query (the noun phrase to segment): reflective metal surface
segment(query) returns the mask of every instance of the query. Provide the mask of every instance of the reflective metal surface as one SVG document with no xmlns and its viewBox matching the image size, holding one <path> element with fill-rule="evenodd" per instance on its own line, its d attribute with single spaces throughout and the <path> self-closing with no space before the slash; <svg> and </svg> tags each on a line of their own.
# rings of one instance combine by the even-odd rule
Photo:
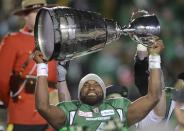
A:
<svg viewBox="0 0 184 131">
<path fill-rule="evenodd" d="M 123 27 L 123 29 L 122 30 L 124 35 L 128 35 L 134 40 L 137 42 L 146 46 L 150 46 L 154 43 L 155 37 L 160 35 L 160 25 L 158 20 L 155 14 L 149 14 L 147 11 L 141 10 L 137 12 L 132 14 L 131 20 L 128 26 Z M 136 17 L 138 18 L 135 18 Z"/>
<path fill-rule="evenodd" d="M 67 61 L 83 55 L 89 54 L 103 49 L 106 44 L 118 39 L 122 35 L 128 35 L 135 40 L 140 43 L 147 43 L 142 39 L 148 36 L 156 35 L 160 32 L 160 27 L 157 19 L 155 15 L 151 15 L 147 14 L 132 20 L 130 24 L 126 27 L 122 27 L 112 20 L 108 20 L 104 18 L 99 14 L 94 12 L 84 11 L 58 6 L 59 7 L 48 8 L 44 8 L 40 9 L 38 13 L 36 18 L 35 29 L 35 36 L 36 44 L 37 48 L 41 50 L 47 60 L 55 59 L 58 60 L 63 60 Z"/>
</svg>

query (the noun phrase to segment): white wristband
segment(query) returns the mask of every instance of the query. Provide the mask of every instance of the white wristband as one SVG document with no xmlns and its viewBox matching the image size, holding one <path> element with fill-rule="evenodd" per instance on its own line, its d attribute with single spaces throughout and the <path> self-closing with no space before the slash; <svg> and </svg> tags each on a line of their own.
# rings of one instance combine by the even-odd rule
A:
<svg viewBox="0 0 184 131">
<path fill-rule="evenodd" d="M 161 67 L 161 63 L 160 65 L 161 61 L 160 55 L 149 55 L 149 69 L 153 69 L 158 68 L 160 69 Z"/>
<path fill-rule="evenodd" d="M 41 63 L 37 64 L 37 76 L 48 76 L 48 65 L 44 63 Z"/>
</svg>

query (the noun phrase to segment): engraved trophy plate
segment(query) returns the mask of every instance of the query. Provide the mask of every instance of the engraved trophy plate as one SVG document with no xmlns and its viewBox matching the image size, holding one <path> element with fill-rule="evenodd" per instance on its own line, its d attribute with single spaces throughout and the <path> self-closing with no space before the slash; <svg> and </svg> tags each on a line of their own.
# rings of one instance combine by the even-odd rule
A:
<svg viewBox="0 0 184 131">
<path fill-rule="evenodd" d="M 68 7 L 64 7 L 58 6 L 59 7 L 45 8 L 45 7 L 39 10 L 36 18 L 35 29 L 34 29 L 36 44 L 37 49 L 40 49 L 44 56 L 46 60 L 55 59 L 61 61 L 65 60 L 65 61 L 69 60 L 101 50 L 105 47 L 106 44 L 110 43 L 115 40 L 119 39 L 121 35 L 129 35 L 133 39 L 140 43 L 145 44 L 147 47 L 148 42 L 144 39 L 153 35 L 158 35 L 160 32 L 160 28 L 159 23 L 155 15 L 150 15 L 146 13 L 136 19 L 132 19 L 128 26 L 122 27 L 115 22 L 116 21 L 106 19 L 98 13 L 88 11 L 84 11 L 73 9 Z"/>
</svg>

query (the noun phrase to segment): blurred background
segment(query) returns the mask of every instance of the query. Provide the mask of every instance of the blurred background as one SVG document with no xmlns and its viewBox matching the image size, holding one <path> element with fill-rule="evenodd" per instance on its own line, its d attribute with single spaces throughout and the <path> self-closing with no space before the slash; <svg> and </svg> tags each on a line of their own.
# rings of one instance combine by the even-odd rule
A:
<svg viewBox="0 0 184 131">
<path fill-rule="evenodd" d="M 165 50 L 163 54 L 162 64 L 163 66 L 166 86 L 172 86 L 175 80 L 178 73 L 183 72 L 184 66 L 184 15 L 183 17 L 184 9 L 184 0 L 143 0 L 46 0 L 51 4 L 56 3 L 63 6 L 67 6 L 83 10 L 98 12 L 108 19 L 113 19 L 121 25 L 127 25 L 130 19 L 132 12 L 140 9 L 144 9 L 150 12 L 154 12 L 158 17 L 161 25 L 161 38 L 164 42 L 165 46 Z M 105 81 L 106 85 L 114 84 L 115 83 L 127 87 L 130 92 L 130 97 L 132 100 L 135 99 L 138 94 L 137 89 L 135 88 L 133 75 L 134 71 L 133 69 L 134 57 L 136 50 L 136 43 L 126 36 L 122 36 L 119 40 L 105 47 L 103 51 L 82 57 L 72 61 L 69 68 L 68 77 L 68 83 L 73 99 L 77 98 L 77 94 L 76 91 L 78 83 L 82 76 L 90 72 L 96 73 L 102 77 Z M 21 0 L 0 0 L 0 41 L 2 37 L 8 33 L 16 31 L 23 26 L 23 21 L 18 17 L 11 14 L 13 10 L 21 5 Z"/>
</svg>

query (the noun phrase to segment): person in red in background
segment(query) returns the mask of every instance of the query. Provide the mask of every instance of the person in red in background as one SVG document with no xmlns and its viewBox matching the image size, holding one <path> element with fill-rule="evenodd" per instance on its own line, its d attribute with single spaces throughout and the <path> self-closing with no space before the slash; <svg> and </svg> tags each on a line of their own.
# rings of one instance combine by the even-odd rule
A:
<svg viewBox="0 0 184 131">
<path fill-rule="evenodd" d="M 47 4 L 45 0 L 23 0 L 22 2 L 21 9 L 13 11 L 14 15 L 17 15 L 21 17 L 25 20 L 25 25 L 19 32 L 11 33 L 3 38 L 2 42 L 0 46 L 0 75 L 1 73 L 0 80 L 0 98 L 3 102 L 7 109 L 8 117 L 7 115 L 8 123 L 8 129 L 6 130 L 13 131 L 45 131 L 48 126 L 46 121 L 41 117 L 35 108 L 35 101 L 34 90 L 36 82 L 36 63 L 32 60 L 31 55 L 35 47 L 34 33 L 34 26 L 37 12 L 41 7 L 46 6 L 52 6 Z M 55 84 L 57 81 L 56 76 L 56 62 L 51 60 L 48 64 L 49 66 L 48 81 L 50 93 L 53 101 L 59 98 L 52 98 L 58 95 L 55 88 Z M 53 104 L 58 103 L 52 101 Z"/>
</svg>

